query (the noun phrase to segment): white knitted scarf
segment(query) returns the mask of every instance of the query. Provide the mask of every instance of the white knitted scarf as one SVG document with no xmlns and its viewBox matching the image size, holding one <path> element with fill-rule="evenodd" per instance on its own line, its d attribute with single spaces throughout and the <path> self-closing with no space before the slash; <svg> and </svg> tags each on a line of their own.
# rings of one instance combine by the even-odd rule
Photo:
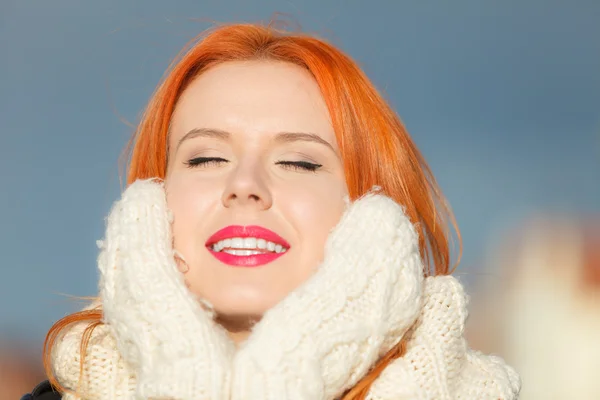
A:
<svg viewBox="0 0 600 400">
<path fill-rule="evenodd" d="M 167 207 L 163 185 L 153 180 L 133 182 L 111 210 L 99 258 L 101 304 L 104 312 L 104 324 L 96 327 L 90 338 L 80 374 L 80 347 L 86 323 L 71 326 L 61 337 L 53 353 L 53 368 L 61 384 L 77 393 L 68 393 L 62 398 L 112 400 L 130 399 L 293 400 L 335 400 L 358 382 L 378 360 L 403 338 L 407 340 L 406 354 L 390 363 L 372 386 L 367 398 L 373 400 L 432 399 L 516 399 L 520 388 L 519 376 L 499 358 L 470 350 L 463 337 L 467 298 L 459 282 L 450 276 L 424 278 L 416 231 L 400 206 L 384 196 L 372 192 L 351 204 L 327 241 L 324 260 L 313 275 L 263 316 L 244 343 L 237 349 L 222 328 L 214 322 L 214 313 L 208 303 L 193 297 L 175 263 L 170 225 L 173 219 Z"/>
</svg>

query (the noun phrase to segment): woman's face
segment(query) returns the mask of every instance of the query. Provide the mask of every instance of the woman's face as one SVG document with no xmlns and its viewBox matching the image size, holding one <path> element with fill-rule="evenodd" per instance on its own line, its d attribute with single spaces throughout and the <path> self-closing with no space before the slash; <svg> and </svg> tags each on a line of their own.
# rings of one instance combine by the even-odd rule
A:
<svg viewBox="0 0 600 400">
<path fill-rule="evenodd" d="M 317 83 L 308 72 L 295 65 L 281 62 L 252 61 L 224 63 L 208 70 L 195 79 L 183 93 L 175 108 L 170 132 L 166 187 L 168 204 L 174 215 L 174 246 L 185 259 L 188 267 L 186 278 L 192 291 L 212 303 L 222 324 L 231 331 L 246 331 L 250 322 L 255 321 L 311 275 L 322 259 L 326 238 L 341 216 L 347 191 L 342 163 L 328 111 Z"/>
</svg>

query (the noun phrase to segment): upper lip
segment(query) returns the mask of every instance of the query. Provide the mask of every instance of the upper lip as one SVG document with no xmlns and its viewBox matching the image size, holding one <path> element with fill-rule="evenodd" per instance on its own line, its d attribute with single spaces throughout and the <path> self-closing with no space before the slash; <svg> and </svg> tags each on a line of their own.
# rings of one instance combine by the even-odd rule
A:
<svg viewBox="0 0 600 400">
<path fill-rule="evenodd" d="M 206 246 L 208 247 L 222 240 L 239 237 L 240 238 L 253 237 L 279 244 L 285 248 L 291 248 L 288 242 L 276 233 L 264 227 L 253 225 L 246 226 L 236 225 L 231 225 L 221 229 L 213 234 L 206 242 Z"/>
</svg>

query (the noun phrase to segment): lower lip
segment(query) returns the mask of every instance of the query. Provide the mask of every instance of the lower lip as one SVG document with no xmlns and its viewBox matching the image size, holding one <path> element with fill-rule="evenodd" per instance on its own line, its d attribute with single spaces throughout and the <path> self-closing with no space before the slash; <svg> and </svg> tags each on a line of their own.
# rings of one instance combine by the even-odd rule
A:
<svg viewBox="0 0 600 400">
<path fill-rule="evenodd" d="M 216 252 L 209 249 L 209 252 L 217 259 L 225 264 L 233 266 L 244 267 L 256 267 L 264 265 L 269 263 L 275 260 L 285 254 L 285 252 L 279 253 L 267 253 L 244 256 L 235 255 L 224 252 Z"/>
</svg>

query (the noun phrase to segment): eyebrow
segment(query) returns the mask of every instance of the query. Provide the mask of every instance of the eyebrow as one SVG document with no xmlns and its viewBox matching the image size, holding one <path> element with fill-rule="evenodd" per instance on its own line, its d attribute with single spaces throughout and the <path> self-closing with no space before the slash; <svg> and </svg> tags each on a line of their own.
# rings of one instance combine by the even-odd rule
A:
<svg viewBox="0 0 600 400">
<path fill-rule="evenodd" d="M 282 143 L 289 143 L 299 141 L 303 141 L 314 142 L 323 145 L 327 147 L 332 151 L 337 154 L 334 148 L 329 142 L 322 138 L 318 135 L 313 133 L 291 132 L 279 132 L 275 138 L 275 142 Z"/>
<path fill-rule="evenodd" d="M 326 146 L 337 155 L 337 153 L 330 143 L 318 135 L 313 133 L 295 132 L 280 132 L 276 134 L 274 141 L 278 143 L 290 143 L 298 141 L 304 141 L 317 143 Z M 178 142 L 176 149 L 177 150 L 185 140 L 187 140 L 199 137 L 213 138 L 225 141 L 231 140 L 231 133 L 223 130 L 211 128 L 194 128 L 185 134 Z"/>
<path fill-rule="evenodd" d="M 184 141 L 192 139 L 197 137 L 216 138 L 225 141 L 230 139 L 231 134 L 225 131 L 217 129 L 205 128 L 194 128 L 188 132 L 178 141 L 175 152 L 176 152 Z"/>
</svg>

